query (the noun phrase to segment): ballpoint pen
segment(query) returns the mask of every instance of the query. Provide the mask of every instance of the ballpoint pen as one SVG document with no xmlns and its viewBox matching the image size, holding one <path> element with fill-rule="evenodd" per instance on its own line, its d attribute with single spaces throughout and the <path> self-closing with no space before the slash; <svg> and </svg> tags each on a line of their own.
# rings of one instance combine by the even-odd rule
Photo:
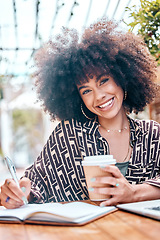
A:
<svg viewBox="0 0 160 240">
<path fill-rule="evenodd" d="M 19 188 L 20 188 L 19 181 L 18 183 L 18 178 L 16 173 L 16 169 L 12 161 L 9 157 L 5 157 L 4 159 L 7 165 L 9 171 L 12 177 L 16 183 Z M 25 205 L 29 202 L 27 200 L 24 196 L 23 199 L 22 199 Z"/>
</svg>

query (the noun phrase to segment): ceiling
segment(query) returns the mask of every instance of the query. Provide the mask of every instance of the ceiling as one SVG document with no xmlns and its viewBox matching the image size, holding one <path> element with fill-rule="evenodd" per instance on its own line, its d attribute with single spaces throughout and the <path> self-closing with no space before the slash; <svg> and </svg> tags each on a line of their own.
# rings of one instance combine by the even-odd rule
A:
<svg viewBox="0 0 160 240">
<path fill-rule="evenodd" d="M 0 0 L 0 72 L 1 76 L 7 75 L 20 76 L 26 76 L 31 71 L 33 52 L 41 46 L 44 41 L 48 40 L 50 36 L 56 34 L 62 26 L 73 27 L 80 31 L 86 26 L 105 15 L 110 19 L 120 20 L 124 19 L 126 22 L 129 13 L 124 10 L 128 6 L 132 6 L 136 4 L 139 4 L 140 0 Z"/>
</svg>

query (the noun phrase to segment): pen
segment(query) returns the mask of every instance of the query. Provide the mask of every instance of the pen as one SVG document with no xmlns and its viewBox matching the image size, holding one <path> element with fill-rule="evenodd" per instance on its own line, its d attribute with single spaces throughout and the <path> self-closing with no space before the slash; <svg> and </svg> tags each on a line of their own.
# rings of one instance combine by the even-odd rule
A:
<svg viewBox="0 0 160 240">
<path fill-rule="evenodd" d="M 4 159 L 7 165 L 9 171 L 12 177 L 16 183 L 19 188 L 20 188 L 19 181 L 18 183 L 18 178 L 16 173 L 16 169 L 12 161 L 9 157 L 5 157 Z M 24 196 L 25 199 L 22 199 L 25 205 L 27 204 L 27 200 Z"/>
</svg>

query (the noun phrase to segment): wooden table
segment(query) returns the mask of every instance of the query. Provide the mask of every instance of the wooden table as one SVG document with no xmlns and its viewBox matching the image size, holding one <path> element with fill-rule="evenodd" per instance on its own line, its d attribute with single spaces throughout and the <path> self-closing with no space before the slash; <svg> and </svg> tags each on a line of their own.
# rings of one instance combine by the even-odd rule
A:
<svg viewBox="0 0 160 240">
<path fill-rule="evenodd" d="M 46 239 L 55 240 L 116 240 L 146 240 L 150 239 L 155 240 L 160 240 L 160 222 L 158 221 L 143 217 L 133 214 L 118 210 L 100 219 L 81 227 L 73 227 L 53 226 L 37 225 L 33 225 L 25 224 L 27 225 L 15 224 L 0 224 L 0 239 L 3 240 L 48 240 Z"/>
</svg>

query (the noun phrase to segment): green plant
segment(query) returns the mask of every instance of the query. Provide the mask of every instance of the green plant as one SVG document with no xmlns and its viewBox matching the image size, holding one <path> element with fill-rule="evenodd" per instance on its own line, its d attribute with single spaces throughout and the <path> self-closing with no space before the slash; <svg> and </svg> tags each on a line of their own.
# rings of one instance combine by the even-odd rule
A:
<svg viewBox="0 0 160 240">
<path fill-rule="evenodd" d="M 12 113 L 13 125 L 13 136 L 16 139 L 20 137 L 21 138 L 23 134 L 26 137 L 30 147 L 34 147 L 35 143 L 36 145 L 35 139 L 39 140 L 38 141 L 42 140 L 43 135 L 42 134 L 42 125 L 41 127 L 42 121 L 42 116 L 40 111 L 33 109 L 14 109 Z"/>
<path fill-rule="evenodd" d="M 29 109 L 14 109 L 13 112 L 13 130 L 16 131 L 17 131 L 19 127 L 23 127 L 26 132 L 31 131 L 32 131 L 32 128 L 36 125 L 38 121 L 38 117 L 37 112 L 31 109 L 27 110 Z"/>
<path fill-rule="evenodd" d="M 130 8 L 128 6 L 125 10 L 130 12 L 129 18 L 130 16 L 133 20 L 133 21 L 129 23 L 125 23 L 130 27 L 130 31 L 136 30 L 137 33 L 142 35 L 144 38 L 144 40 L 148 47 L 150 52 L 156 59 L 158 65 L 160 65 L 160 0 L 153 0 L 155 1 L 147 0 L 140 0 L 141 7 L 137 10 L 137 8 L 135 5 Z"/>
</svg>

